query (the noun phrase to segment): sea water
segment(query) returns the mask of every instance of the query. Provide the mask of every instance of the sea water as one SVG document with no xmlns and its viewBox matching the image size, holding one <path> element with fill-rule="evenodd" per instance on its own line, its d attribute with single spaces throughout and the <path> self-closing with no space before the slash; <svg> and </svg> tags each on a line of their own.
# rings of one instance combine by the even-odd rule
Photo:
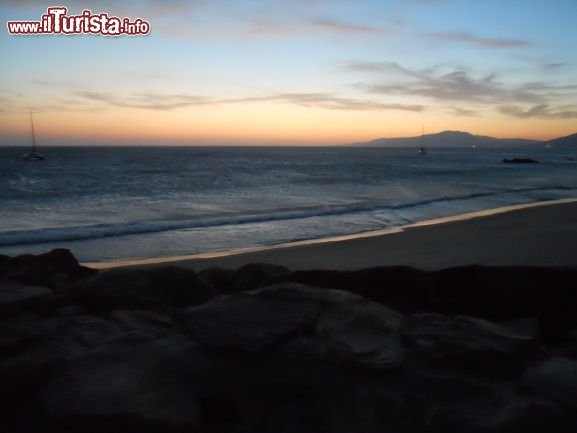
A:
<svg viewBox="0 0 577 433">
<path fill-rule="evenodd" d="M 177 256 L 283 243 L 392 228 L 430 219 L 523 203 L 577 197 L 577 151 L 529 148 L 503 149 L 429 149 L 428 155 L 418 155 L 415 149 L 326 147 L 322 148 L 256 147 L 218 148 L 202 147 L 63 147 L 43 149 L 46 161 L 23 161 L 21 148 L 0 148 L 0 254 L 40 253 L 55 248 L 70 248 L 81 261 L 109 261 Z M 502 158 L 531 157 L 539 160 L 540 164 L 503 164 Z"/>
</svg>

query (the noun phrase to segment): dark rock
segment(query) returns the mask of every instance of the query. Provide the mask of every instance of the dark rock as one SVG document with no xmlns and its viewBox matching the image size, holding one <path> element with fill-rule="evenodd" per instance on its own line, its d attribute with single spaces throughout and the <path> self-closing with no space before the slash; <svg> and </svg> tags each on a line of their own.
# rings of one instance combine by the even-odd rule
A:
<svg viewBox="0 0 577 433">
<path fill-rule="evenodd" d="M 397 312 L 359 296 L 344 291 L 334 290 L 324 290 L 316 288 L 291 284 L 280 284 L 257 291 L 263 295 L 281 300 L 284 298 L 316 303 L 320 307 L 315 326 L 287 341 L 279 348 L 279 353 L 290 359 L 309 359 L 314 358 L 327 360 L 335 363 L 367 368 L 390 368 L 399 366 L 404 359 L 405 349 L 401 342 L 399 331 L 402 316 Z"/>
<path fill-rule="evenodd" d="M 193 431 L 201 416 L 194 386 L 190 379 L 191 370 L 195 365 L 193 347 L 184 339 L 174 337 L 161 340 L 137 335 L 128 335 L 80 358 L 52 380 L 41 390 L 40 396 L 46 417 L 45 421 L 52 431 L 85 432 L 119 431 L 162 432 L 176 432 Z"/>
<path fill-rule="evenodd" d="M 433 414 L 429 428 L 425 431 L 432 433 L 540 433 L 544 431 L 558 433 L 572 433 L 577 425 L 569 414 L 550 402 L 541 400 L 525 399 L 512 395 L 500 395 L 496 393 L 492 397 L 471 398 L 464 401 L 456 401 L 448 405 L 441 405 Z"/>
<path fill-rule="evenodd" d="M 165 306 L 178 307 L 203 304 L 215 294 L 214 290 L 205 284 L 194 271 L 182 268 L 172 267 L 161 267 L 163 268 L 139 269 L 119 269 L 106 271 L 93 278 L 82 281 L 72 288 L 72 296 L 75 301 L 81 303 L 85 308 L 97 311 L 106 311 L 114 309 L 119 309 L 158 306 Z"/>
<path fill-rule="evenodd" d="M 75 316 L 40 320 L 36 318 L 25 318 L 10 322 L 4 322 L 0 328 L 4 331 L 3 346 L 11 349 L 11 355 L 0 360 L 0 375 L 4 380 L 9 371 L 21 370 L 23 371 L 40 369 L 40 370 L 72 360 L 97 347 L 108 343 L 109 341 L 122 335 L 124 331 L 112 322 L 97 317 L 87 316 Z M 23 347 L 27 350 L 14 351 L 14 346 Z"/>
<path fill-rule="evenodd" d="M 274 349 L 277 355 L 291 359 L 327 359 L 335 362 L 373 368 L 389 368 L 399 365 L 404 358 L 404 350 L 398 330 L 402 318 L 399 314 L 385 307 L 349 293 L 335 290 L 325 290 L 292 284 L 281 285 L 250 291 L 215 300 L 200 307 L 190 309 L 180 315 L 180 320 L 189 332 L 207 346 L 222 349 L 258 353 L 269 353 Z"/>
<path fill-rule="evenodd" d="M 171 268 L 114 270 L 74 282 L 65 292 L 55 295 L 47 288 L 33 301 L 7 300 L 13 314 L 0 316 L 0 431 L 8 433 L 61 433 L 110 431 L 240 433 L 371 433 L 383 431 L 394 433 L 535 433 L 539 432 L 570 433 L 577 431 L 577 361 L 572 359 L 577 325 L 575 315 L 577 270 L 565 269 L 467 267 L 428 272 L 407 268 L 378 268 L 352 272 L 309 271 L 286 274 L 283 269 L 253 267 L 235 284 L 236 271 L 211 270 L 198 276 L 192 271 Z M 545 336 L 548 353 L 543 350 L 539 333 Z M 322 285 L 318 287 L 296 283 L 292 279 Z"/>
<path fill-rule="evenodd" d="M 56 303 L 56 307 L 49 311 L 51 316 L 58 317 L 62 317 L 81 316 L 86 314 L 86 311 L 81 307 L 77 305 L 64 305 L 60 306 Z"/>
<path fill-rule="evenodd" d="M 60 288 L 71 282 L 96 274 L 98 271 L 87 267 L 81 266 L 69 250 L 65 249 L 55 249 L 47 253 L 36 255 L 29 254 L 17 256 L 3 261 L 0 266 L 0 276 L 26 284 L 37 285 L 55 288 Z"/>
<path fill-rule="evenodd" d="M 577 410 L 577 361 L 563 358 L 554 358 L 527 369 L 523 374 L 520 382 L 521 386 L 545 397 L 549 398 L 570 408 L 574 411 Z"/>
<path fill-rule="evenodd" d="M 261 288 L 271 284 L 271 282 L 287 275 L 291 272 L 286 268 L 282 266 L 261 263 L 259 264 L 248 264 L 241 267 L 235 272 L 232 283 L 232 287 L 227 291 L 232 292 L 239 292 Z"/>
<path fill-rule="evenodd" d="M 4 266 L 11 258 L 10 256 L 0 254 L 0 272 L 2 271 Z"/>
<path fill-rule="evenodd" d="M 508 159 L 506 158 L 501 162 L 506 163 L 518 164 L 533 163 L 538 163 L 539 161 L 529 158 L 516 158 Z"/>
<path fill-rule="evenodd" d="M 141 310 L 115 310 L 110 315 L 110 319 L 120 327 L 128 331 L 138 330 L 159 336 L 166 335 L 174 332 L 174 325 L 171 319 L 167 316 L 156 312 Z"/>
<path fill-rule="evenodd" d="M 34 397 L 41 387 L 69 365 L 85 354 L 98 347 L 105 345 L 114 338 L 118 338 L 122 331 L 112 323 L 93 317 L 78 317 L 41 320 L 37 317 L 29 317 L 3 323 L 0 327 L 3 336 L 1 344 L 2 356 L 0 356 L 0 431 L 11 431 L 3 425 L 3 421 L 7 422 L 21 410 L 25 413 L 20 416 L 27 420 L 34 416 L 30 405 L 34 404 Z M 29 427 L 17 431 L 40 431 L 40 427 Z M 21 419 L 15 421 L 18 426 L 24 425 Z"/>
<path fill-rule="evenodd" d="M 5 320 L 0 323 L 0 356 L 3 360 L 28 348 L 42 339 L 47 333 L 46 329 L 39 320 L 24 319 L 20 319 L 14 320 Z"/>
<path fill-rule="evenodd" d="M 433 366 L 453 370 L 460 370 L 476 375 L 510 377 L 534 359 L 545 356 L 537 341 L 537 335 L 535 323 L 528 320 L 525 324 L 515 323 L 507 327 L 483 320 L 464 316 L 450 317 L 432 313 L 410 315 L 404 320 L 402 332 L 413 349 L 414 355 L 424 360 Z"/>
<path fill-rule="evenodd" d="M 577 420 L 567 411 L 563 410 L 552 402 L 544 400 L 532 399 L 520 399 L 505 406 L 501 412 L 500 417 L 494 421 L 495 428 L 491 432 L 514 433 L 520 432 L 527 433 L 540 433 L 544 432 L 559 433 L 571 433 L 577 431 Z"/>
<path fill-rule="evenodd" d="M 428 428 L 424 431 L 428 433 L 493 433 L 498 431 L 495 425 L 501 414 L 501 408 L 506 404 L 507 400 L 502 396 L 493 393 L 487 396 L 480 396 L 472 397 L 459 401 L 453 401 L 448 404 L 439 404 L 432 414 Z"/>
<path fill-rule="evenodd" d="M 258 264 L 247 264 L 235 270 L 214 267 L 204 269 L 198 273 L 199 277 L 209 285 L 221 293 L 233 293 L 257 289 L 268 285 L 272 282 L 288 275 L 291 272 L 285 267 L 276 265 L 256 263 Z"/>
<path fill-rule="evenodd" d="M 540 334 L 547 343 L 558 343 L 569 332 L 577 328 L 577 316 L 574 309 L 577 304 L 577 291 L 574 283 L 577 279 L 577 269 L 526 267 L 504 267 L 466 266 L 437 271 L 427 272 L 405 267 L 383 267 L 349 272 L 339 271 L 296 271 L 281 280 L 320 287 L 345 290 L 390 307 L 403 313 L 430 312 L 478 317 L 494 321 L 507 321 L 536 316 L 539 320 Z"/>
<path fill-rule="evenodd" d="M 398 266 L 396 267 L 381 267 L 355 271 L 310 270 L 306 271 L 297 271 L 283 277 L 276 278 L 275 282 L 289 281 L 317 287 L 349 291 L 379 303 L 387 305 L 397 310 L 412 312 L 422 300 L 421 280 L 427 273 L 410 267 Z"/>
<path fill-rule="evenodd" d="M 318 303 L 304 299 L 274 296 L 272 292 L 257 291 L 243 293 L 214 300 L 202 306 L 189 309 L 178 316 L 179 320 L 192 335 L 209 347 L 256 352 L 260 352 L 292 335 L 297 334 L 307 328 L 313 328 L 320 309 Z"/>
<path fill-rule="evenodd" d="M 26 310 L 33 309 L 46 304 L 53 296 L 53 292 L 49 289 L 44 287 L 24 285 L 8 281 L 0 282 L 0 315 L 21 313 Z"/>
<path fill-rule="evenodd" d="M 324 307 L 317 323 L 316 334 L 324 338 L 328 357 L 337 361 L 358 366 L 373 368 L 389 368 L 398 366 L 403 362 L 405 355 L 405 348 L 401 341 L 399 331 L 401 320 L 400 314 L 381 305 L 366 300 L 360 297 Z"/>
<path fill-rule="evenodd" d="M 577 330 L 574 330 L 566 336 L 566 337 L 559 345 L 559 346 L 554 348 L 553 354 L 557 357 L 565 358 L 569 358 L 577 360 Z"/>
<path fill-rule="evenodd" d="M 236 272 L 235 270 L 214 267 L 210 268 L 204 269 L 198 273 L 199 277 L 218 292 L 223 293 L 229 293 L 233 292 L 233 284 L 234 276 Z"/>
</svg>

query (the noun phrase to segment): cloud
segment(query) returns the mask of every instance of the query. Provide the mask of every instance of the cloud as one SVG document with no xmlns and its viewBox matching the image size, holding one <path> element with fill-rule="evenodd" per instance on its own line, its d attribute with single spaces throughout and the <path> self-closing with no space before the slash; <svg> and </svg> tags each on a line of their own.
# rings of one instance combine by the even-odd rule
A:
<svg viewBox="0 0 577 433">
<path fill-rule="evenodd" d="M 69 112 L 73 113 L 82 112 L 93 112 L 102 111 L 102 108 L 90 106 L 83 106 L 84 104 L 78 101 L 72 102 L 61 101 L 63 102 L 48 104 L 20 104 L 4 105 L 0 111 L 1 114 L 27 114 L 31 111 L 35 113 L 60 112 Z"/>
<path fill-rule="evenodd" d="M 577 90 L 577 84 L 553 84 L 542 82 L 532 82 L 516 85 L 507 85 L 498 79 L 498 75 L 494 73 L 486 74 L 482 76 L 475 76 L 469 71 L 462 68 L 455 68 L 442 74 L 412 70 L 394 62 L 350 62 L 343 67 L 345 70 L 375 74 L 387 77 L 376 82 L 362 82 L 355 86 L 374 94 L 397 94 L 424 97 L 436 100 L 446 100 L 473 102 L 492 104 L 508 102 L 519 102 L 537 104 L 544 104 L 548 99 L 569 95 Z"/>
<path fill-rule="evenodd" d="M 385 29 L 370 26 L 366 25 L 354 24 L 341 21 L 334 20 L 328 19 L 318 19 L 312 21 L 312 25 L 320 29 L 327 30 L 327 31 L 352 34 L 358 33 L 373 34 L 380 34 L 385 33 Z"/>
<path fill-rule="evenodd" d="M 450 113 L 457 116 L 462 117 L 476 117 L 480 116 L 480 112 L 476 110 L 466 109 L 459 107 L 447 107 Z"/>
<path fill-rule="evenodd" d="M 21 97 L 24 96 L 20 93 L 16 91 L 8 89 L 1 89 L 0 87 L 0 93 L 3 93 L 8 95 Z"/>
<path fill-rule="evenodd" d="M 529 41 L 517 39 L 507 39 L 489 38 L 481 37 L 467 33 L 432 33 L 427 36 L 442 40 L 465 43 L 481 47 L 490 48 L 507 48 L 524 47 L 530 45 Z"/>
<path fill-rule="evenodd" d="M 503 106 L 499 108 L 500 112 L 514 117 L 526 119 L 531 118 L 556 119 L 573 119 L 577 118 L 577 107 L 558 107 L 554 108 L 544 104 L 536 105 L 527 109 L 517 106 Z"/>
<path fill-rule="evenodd" d="M 246 35 L 252 37 L 286 37 L 319 36 L 333 36 L 337 35 L 356 36 L 385 36 L 390 35 L 390 31 L 382 27 L 378 27 L 333 19 L 300 17 L 302 18 L 281 18 L 266 16 L 268 17 L 247 17 L 246 24 L 236 28 L 231 27 L 226 31 L 238 34 L 241 36 Z M 187 29 L 181 29 L 178 31 L 186 33 Z M 174 29 L 171 29 L 170 32 L 174 33 Z"/>
<path fill-rule="evenodd" d="M 351 98 L 345 98 L 336 96 L 330 93 L 282 93 L 263 97 L 247 98 L 229 101 L 230 102 L 269 101 L 273 101 L 285 103 L 290 103 L 306 107 L 314 107 L 337 110 L 397 110 L 419 112 L 425 109 L 424 105 L 410 104 L 392 104 L 369 100 L 362 100 Z"/>
<path fill-rule="evenodd" d="M 425 110 L 424 105 L 410 104 L 390 104 L 378 101 L 340 97 L 331 93 L 282 93 L 260 96 L 250 96 L 237 98 L 221 99 L 183 94 L 169 94 L 163 95 L 159 94 L 137 93 L 124 97 L 114 96 L 108 93 L 88 91 L 75 92 L 77 96 L 115 106 L 133 108 L 155 110 L 170 110 L 193 106 L 258 102 L 275 102 L 293 104 L 305 107 L 312 107 L 335 110 L 399 110 L 416 112 Z"/>
<path fill-rule="evenodd" d="M 196 105 L 205 105 L 212 102 L 206 98 L 199 96 L 194 96 L 183 94 L 172 94 L 162 95 L 142 93 L 136 93 L 129 96 L 121 98 L 105 92 L 85 91 L 77 91 L 74 95 L 91 100 L 100 102 L 104 102 L 110 105 L 121 107 L 146 109 L 155 110 L 171 110 L 177 108 L 181 108 Z"/>
<path fill-rule="evenodd" d="M 551 63 L 546 63 L 542 65 L 543 68 L 549 70 L 556 70 L 561 69 L 567 66 L 567 63 L 565 62 L 549 62 Z"/>
<path fill-rule="evenodd" d="M 563 83 L 532 82 L 516 84 L 508 83 L 496 73 L 477 75 L 463 68 L 444 69 L 444 73 L 439 73 L 437 68 L 425 70 L 413 70 L 394 62 L 357 62 L 350 62 L 341 68 L 347 71 L 368 74 L 372 79 L 355 84 L 354 87 L 359 88 L 372 95 L 401 95 L 406 97 L 423 98 L 441 103 L 449 101 L 459 102 L 467 105 L 451 106 L 446 107 L 452 114 L 460 116 L 478 116 L 488 108 L 492 108 L 503 114 L 519 118 L 569 119 L 576 118 L 577 109 L 573 105 L 577 95 L 577 84 Z"/>
<path fill-rule="evenodd" d="M 58 87 L 67 89 L 72 88 L 81 88 L 82 86 L 76 82 L 68 81 L 41 80 L 36 79 L 36 80 L 29 81 L 33 84 L 45 87 Z"/>
<path fill-rule="evenodd" d="M 372 94 L 397 94 L 424 97 L 437 100 L 462 101 L 472 101 L 488 103 L 505 100 L 510 96 L 502 84 L 496 80 L 496 74 L 491 74 L 481 77 L 473 77 L 468 71 L 461 69 L 456 69 L 450 72 L 437 76 L 430 73 L 425 73 L 411 70 L 393 62 L 387 62 L 379 65 L 373 64 L 370 68 L 375 72 L 379 70 L 383 72 L 387 71 L 401 75 L 403 79 L 393 84 L 389 78 L 386 83 L 362 83 L 357 86 Z M 362 64 L 356 63 L 351 66 L 358 71 Z"/>
</svg>

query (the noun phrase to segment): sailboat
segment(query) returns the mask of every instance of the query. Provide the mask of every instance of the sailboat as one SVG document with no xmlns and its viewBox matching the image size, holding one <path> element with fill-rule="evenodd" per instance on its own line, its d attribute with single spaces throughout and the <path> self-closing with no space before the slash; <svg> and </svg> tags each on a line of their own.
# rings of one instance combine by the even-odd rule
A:
<svg viewBox="0 0 577 433">
<path fill-rule="evenodd" d="M 32 116 L 32 111 L 30 111 L 30 120 L 31 128 L 32 142 L 32 146 L 30 151 L 24 154 L 24 160 L 29 161 L 35 161 L 44 160 L 45 158 L 44 156 L 37 151 L 35 139 L 33 119 Z"/>
<path fill-rule="evenodd" d="M 425 147 L 424 144 L 424 125 L 422 128 L 421 142 L 421 146 L 417 151 L 418 154 L 421 155 L 426 155 L 427 152 Z"/>
</svg>

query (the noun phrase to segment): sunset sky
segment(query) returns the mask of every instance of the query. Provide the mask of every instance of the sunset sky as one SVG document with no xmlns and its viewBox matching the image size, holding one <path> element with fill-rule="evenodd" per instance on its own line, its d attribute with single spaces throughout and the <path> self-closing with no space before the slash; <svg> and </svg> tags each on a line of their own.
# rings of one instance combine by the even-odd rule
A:
<svg viewBox="0 0 577 433">
<path fill-rule="evenodd" d="M 225 0 L 72 1 L 68 4 L 26 0 L 3 0 L 0 6 L 1 29 L 0 34 L 0 145 L 26 145 L 29 141 L 28 109 L 33 109 L 39 143 L 55 144 L 286 145 L 341 144 L 378 138 L 420 135 L 422 124 L 429 133 L 450 129 L 500 137 L 553 138 L 577 132 L 577 0 Z M 9 36 L 5 22 L 15 20 L 38 20 L 52 4 L 67 6 L 70 14 L 81 14 L 83 9 L 131 19 L 140 18 L 150 21 L 151 33 L 145 36 L 49 35 Z"/>
</svg>

